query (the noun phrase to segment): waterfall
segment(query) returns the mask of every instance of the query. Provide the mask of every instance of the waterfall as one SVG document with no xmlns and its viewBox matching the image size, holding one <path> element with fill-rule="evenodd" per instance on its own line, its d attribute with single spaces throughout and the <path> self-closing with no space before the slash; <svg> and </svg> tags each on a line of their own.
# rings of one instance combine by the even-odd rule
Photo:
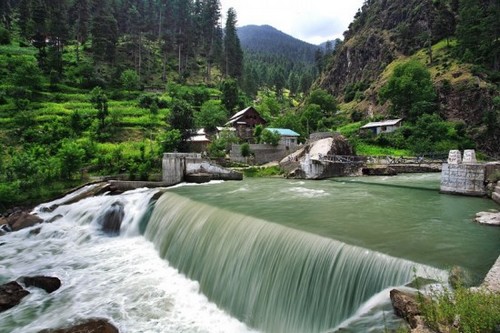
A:
<svg viewBox="0 0 500 333">
<path fill-rule="evenodd" d="M 196 202 L 168 191 L 157 202 L 145 232 L 145 237 L 152 241 L 162 257 L 188 277 L 199 282 L 201 291 L 220 307 L 252 327 L 268 332 L 323 332 L 336 326 L 354 314 L 362 304 L 381 291 L 391 286 L 399 286 L 411 280 L 414 275 L 440 275 L 441 271 L 405 260 L 350 245 L 331 239 L 285 227 L 280 225 Z"/>
</svg>

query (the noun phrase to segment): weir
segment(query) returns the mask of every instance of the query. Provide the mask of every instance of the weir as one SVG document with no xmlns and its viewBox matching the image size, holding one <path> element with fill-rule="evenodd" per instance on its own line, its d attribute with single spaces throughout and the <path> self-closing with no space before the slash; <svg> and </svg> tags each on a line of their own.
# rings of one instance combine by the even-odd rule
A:
<svg viewBox="0 0 500 333">
<path fill-rule="evenodd" d="M 322 332 L 335 327 L 354 314 L 359 307 L 377 293 L 391 286 L 398 286 L 409 282 L 416 274 L 444 276 L 439 270 L 330 239 L 193 201 L 173 193 L 166 192 L 157 202 L 144 236 L 152 241 L 162 257 L 190 278 L 199 282 L 201 291 L 220 307 L 252 327 L 268 332 Z"/>
</svg>

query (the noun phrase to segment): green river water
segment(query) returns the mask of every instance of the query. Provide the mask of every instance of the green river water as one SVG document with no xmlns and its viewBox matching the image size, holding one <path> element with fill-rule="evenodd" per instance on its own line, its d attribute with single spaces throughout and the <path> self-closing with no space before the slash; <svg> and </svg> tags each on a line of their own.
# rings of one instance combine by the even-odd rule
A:
<svg viewBox="0 0 500 333">
<path fill-rule="evenodd" d="M 500 208 L 492 201 L 488 199 L 439 194 L 439 173 L 404 175 L 389 177 L 335 178 L 329 180 L 309 181 L 278 179 L 246 179 L 242 182 L 227 182 L 215 185 L 177 188 L 174 192 L 193 200 L 228 210 L 341 241 L 350 244 L 443 269 L 458 265 L 468 270 L 478 280 L 482 279 L 500 254 L 500 228 L 481 225 L 472 222 L 476 212 Z"/>
<path fill-rule="evenodd" d="M 336 178 L 319 181 L 306 181 L 282 179 L 246 179 L 241 182 L 226 182 L 201 186 L 184 186 L 168 190 L 157 202 L 144 234 L 156 247 L 160 256 L 189 278 L 198 282 L 202 292 L 222 309 L 251 327 L 266 332 L 336 332 L 339 327 L 348 332 L 380 332 L 400 325 L 392 313 L 388 296 L 390 288 L 402 286 L 418 275 L 428 277 L 446 283 L 446 271 L 456 265 L 468 272 L 479 284 L 500 253 L 500 229 L 472 223 L 476 212 L 498 208 L 492 200 L 439 194 L 439 174 L 417 174 L 390 177 Z"/>
</svg>

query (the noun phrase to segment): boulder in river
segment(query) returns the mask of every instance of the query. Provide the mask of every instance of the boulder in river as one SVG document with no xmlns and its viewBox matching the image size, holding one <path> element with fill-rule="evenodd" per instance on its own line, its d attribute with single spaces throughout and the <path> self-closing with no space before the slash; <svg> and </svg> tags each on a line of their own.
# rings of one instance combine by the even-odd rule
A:
<svg viewBox="0 0 500 333">
<path fill-rule="evenodd" d="M 89 319 L 79 324 L 69 327 L 65 328 L 53 329 L 45 329 L 37 333 L 119 333 L 119 330 L 105 319 L 96 318 L 94 319 Z"/>
<path fill-rule="evenodd" d="M 343 176 L 360 173 L 361 157 L 356 157 L 352 147 L 346 138 L 337 133 L 331 133 L 329 137 L 324 138 L 308 143 L 304 147 L 289 155 L 280 161 L 280 166 L 290 178 L 311 179 L 321 179 L 338 176 Z M 344 163 L 348 159 L 349 163 Z"/>
<path fill-rule="evenodd" d="M 17 231 L 26 228 L 30 227 L 43 222 L 43 219 L 35 215 L 31 214 L 27 212 L 17 212 L 8 216 L 6 219 L 8 223 L 12 230 L 13 231 Z"/>
<path fill-rule="evenodd" d="M 48 293 L 51 293 L 56 290 L 60 288 L 61 284 L 61 283 L 60 279 L 56 277 L 40 276 L 36 276 L 28 277 L 30 276 L 25 276 L 20 279 L 21 282 L 27 287 L 31 287 L 31 286 L 43 289 Z"/>
<path fill-rule="evenodd" d="M 20 303 L 21 299 L 28 295 L 30 293 L 15 281 L 12 281 L 7 283 L 0 286 L 0 312 L 5 311 L 15 306 Z"/>
<path fill-rule="evenodd" d="M 101 227 L 102 231 L 109 235 L 119 235 L 120 231 L 121 224 L 124 216 L 124 205 L 120 202 L 114 202 L 98 219 L 98 223 Z"/>
<path fill-rule="evenodd" d="M 419 308 L 418 303 L 417 296 L 412 293 L 403 291 L 396 289 L 392 289 L 390 292 L 390 297 L 393 308 L 396 315 L 406 320 L 411 328 L 416 328 L 419 324 L 421 312 Z"/>
</svg>

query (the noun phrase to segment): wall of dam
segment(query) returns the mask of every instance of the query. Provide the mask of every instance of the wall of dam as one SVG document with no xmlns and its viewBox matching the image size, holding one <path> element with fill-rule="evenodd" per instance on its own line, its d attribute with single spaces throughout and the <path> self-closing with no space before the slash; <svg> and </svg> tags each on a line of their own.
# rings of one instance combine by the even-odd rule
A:
<svg viewBox="0 0 500 333">
<path fill-rule="evenodd" d="M 207 159 L 203 158 L 201 154 L 195 153 L 165 153 L 162 160 L 162 181 L 169 185 L 174 185 L 184 181 L 203 182 L 214 180 L 242 180 L 242 174 L 220 166 Z"/>
<path fill-rule="evenodd" d="M 490 177 L 496 172 L 500 171 L 500 163 L 496 162 L 490 163 L 478 163 L 474 150 L 465 150 L 462 157 L 461 151 L 456 150 L 450 150 L 447 163 L 443 164 L 441 174 L 441 179 L 440 190 L 442 193 L 457 194 L 473 196 L 487 196 L 487 184 Z"/>
</svg>

